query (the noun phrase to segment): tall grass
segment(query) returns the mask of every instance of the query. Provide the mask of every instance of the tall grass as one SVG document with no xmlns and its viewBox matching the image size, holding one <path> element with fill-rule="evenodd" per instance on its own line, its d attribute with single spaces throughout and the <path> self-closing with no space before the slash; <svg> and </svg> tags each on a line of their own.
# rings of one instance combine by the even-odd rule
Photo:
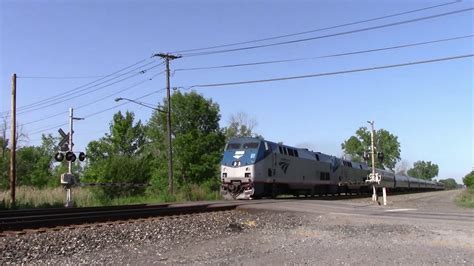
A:
<svg viewBox="0 0 474 266">
<path fill-rule="evenodd" d="M 63 207 L 65 203 L 66 195 L 65 189 L 61 187 L 51 188 L 40 188 L 21 186 L 16 188 L 16 208 L 40 208 Z M 89 190 L 81 188 L 75 188 L 72 192 L 73 198 L 76 206 L 96 206 L 94 197 Z M 0 208 L 11 208 L 11 202 L 10 191 L 0 191 Z"/>
<path fill-rule="evenodd" d="M 108 198 L 101 194 L 97 188 L 78 187 L 72 188 L 72 195 L 75 207 L 110 206 L 117 205 L 140 204 L 154 203 L 211 200 L 220 199 L 219 192 L 213 190 L 206 186 L 200 186 L 195 184 L 191 184 L 187 186 L 180 188 L 172 195 L 166 193 L 148 192 L 141 195 L 112 198 Z M 44 188 L 40 189 L 32 187 L 19 186 L 16 190 L 16 204 L 15 208 L 42 208 L 63 207 L 66 199 L 66 191 L 63 187 L 51 188 Z M 10 191 L 0 191 L 0 209 L 7 209 L 11 207 Z"/>
<path fill-rule="evenodd" d="M 470 208 L 474 208 L 474 188 L 470 188 L 466 189 L 457 197 L 456 202 L 459 206 Z"/>
</svg>

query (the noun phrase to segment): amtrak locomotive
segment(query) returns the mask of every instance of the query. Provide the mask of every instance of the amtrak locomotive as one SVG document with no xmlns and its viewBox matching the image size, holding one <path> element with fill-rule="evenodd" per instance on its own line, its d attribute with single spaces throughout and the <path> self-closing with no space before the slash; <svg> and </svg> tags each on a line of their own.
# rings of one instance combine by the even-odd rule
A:
<svg viewBox="0 0 474 266">
<path fill-rule="evenodd" d="M 365 182 L 371 170 L 366 163 L 353 162 L 318 152 L 314 152 L 307 149 L 297 148 L 264 140 L 257 138 L 244 137 L 231 139 L 226 145 L 221 165 L 221 194 L 227 199 L 248 199 L 266 197 L 275 197 L 280 194 L 307 195 L 324 194 L 357 193 L 369 192 L 369 184 Z M 399 191 L 416 191 L 445 189 L 442 183 L 418 179 L 407 176 L 398 175 L 382 169 L 375 170 L 382 176 L 382 180 L 377 186 Z"/>
</svg>

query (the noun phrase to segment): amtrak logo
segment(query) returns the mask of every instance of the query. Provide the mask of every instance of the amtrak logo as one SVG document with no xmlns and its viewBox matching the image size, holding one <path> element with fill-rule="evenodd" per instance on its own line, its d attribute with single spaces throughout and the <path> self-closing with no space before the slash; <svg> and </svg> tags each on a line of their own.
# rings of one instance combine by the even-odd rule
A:
<svg viewBox="0 0 474 266">
<path fill-rule="evenodd" d="M 234 155 L 233 154 L 233 158 L 237 159 L 237 160 L 239 159 L 244 155 L 245 151 L 236 151 Z"/>
<path fill-rule="evenodd" d="M 290 164 L 289 161 L 285 161 L 287 160 L 283 161 L 283 160 L 279 162 L 279 165 L 281 169 L 282 169 L 285 174 L 286 174 L 288 168 Z"/>
</svg>

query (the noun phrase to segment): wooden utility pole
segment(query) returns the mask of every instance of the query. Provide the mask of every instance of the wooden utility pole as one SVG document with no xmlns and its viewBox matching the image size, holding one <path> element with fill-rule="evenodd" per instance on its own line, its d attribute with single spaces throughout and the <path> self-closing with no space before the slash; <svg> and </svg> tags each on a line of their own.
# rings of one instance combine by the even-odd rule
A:
<svg viewBox="0 0 474 266">
<path fill-rule="evenodd" d="M 10 186 L 11 202 L 11 206 L 14 207 L 15 205 L 16 180 L 16 141 L 17 143 L 16 134 L 16 81 L 17 77 L 16 74 L 13 74 L 12 79 L 12 96 L 11 109 L 12 107 L 11 114 L 11 135 L 10 142 L 11 140 L 10 159 Z"/>
<path fill-rule="evenodd" d="M 375 132 L 374 125 L 374 121 L 368 121 L 368 122 L 371 126 L 371 150 L 372 172 L 371 170 L 372 175 L 372 179 L 375 179 L 376 174 L 375 167 L 375 151 L 374 138 Z M 372 187 L 373 191 L 372 199 L 373 201 L 377 201 L 377 194 L 376 190 L 375 183 L 372 183 Z"/>
<path fill-rule="evenodd" d="M 167 99 L 168 105 L 167 112 L 167 119 L 168 149 L 168 190 L 169 194 L 173 194 L 173 170 L 172 149 L 172 144 L 171 121 L 171 98 L 170 100 L 171 95 L 170 88 L 171 90 L 170 83 L 170 69 L 169 64 L 170 60 L 172 60 L 182 57 L 178 56 L 169 54 L 160 53 L 154 55 L 162 58 L 165 60 L 166 68 L 166 79 Z"/>
</svg>

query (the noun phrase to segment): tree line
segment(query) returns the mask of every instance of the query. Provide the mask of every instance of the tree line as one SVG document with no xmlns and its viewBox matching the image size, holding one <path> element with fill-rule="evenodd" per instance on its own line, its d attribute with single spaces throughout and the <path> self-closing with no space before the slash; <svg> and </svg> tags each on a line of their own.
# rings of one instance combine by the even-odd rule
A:
<svg viewBox="0 0 474 266">
<path fill-rule="evenodd" d="M 147 123 L 137 120 L 133 112 L 115 112 L 109 126 L 109 131 L 102 137 L 89 143 L 86 149 L 87 158 L 86 163 L 74 162 L 73 172 L 80 176 L 80 181 L 86 183 L 118 183 L 151 184 L 147 187 L 134 188 L 114 187 L 101 187 L 94 190 L 102 196 L 113 197 L 150 193 L 166 193 L 168 183 L 167 174 L 167 163 L 168 159 L 166 139 L 167 135 L 166 122 L 166 114 L 155 110 Z M 221 128 L 219 124 L 221 118 L 219 105 L 195 92 L 182 93 L 178 91 L 171 96 L 171 111 L 174 175 L 174 182 L 178 189 L 185 190 L 192 184 L 203 186 L 211 190 L 219 190 L 220 163 L 223 148 L 227 139 L 238 136 L 258 136 L 252 132 L 257 122 L 248 118 L 244 112 L 231 116 L 228 126 Z M 57 150 L 58 138 L 49 135 L 43 135 L 41 145 L 20 147 L 17 151 L 17 185 L 41 187 L 59 185 L 59 176 L 67 170 L 67 162 L 56 163 L 51 158 Z M 8 139 L 4 135 L 0 140 L 2 151 L 0 166 L 2 175 L 0 185 L 5 190 L 8 186 L 8 172 L 9 160 Z M 168 102 L 164 100 L 163 109 L 167 110 Z"/>
<path fill-rule="evenodd" d="M 439 171 L 438 165 L 429 161 L 420 160 L 415 162 L 411 168 L 408 167 L 406 162 L 402 161 L 398 170 L 394 171 L 396 165 L 401 159 L 400 155 L 401 151 L 400 144 L 397 136 L 384 129 L 380 129 L 374 132 L 374 139 L 376 150 L 376 152 L 381 152 L 384 154 L 384 158 L 382 162 L 376 162 L 376 166 L 382 168 L 389 169 L 401 175 L 406 175 L 426 180 L 431 180 L 438 175 Z M 367 127 L 360 127 L 353 136 L 350 137 L 341 144 L 341 148 L 346 156 L 350 157 L 351 160 L 360 162 L 365 161 L 363 154 L 369 152 L 371 144 L 371 133 Z M 457 188 L 457 182 L 452 178 L 441 180 L 438 181 L 444 183 L 447 189 L 452 189 Z M 372 166 L 371 160 L 367 160 L 367 165 Z"/>
<path fill-rule="evenodd" d="M 166 120 L 166 113 L 155 110 L 147 123 L 136 119 L 133 112 L 118 112 L 114 114 L 107 133 L 102 137 L 89 143 L 86 149 L 87 158 L 86 163 L 77 162 L 73 164 L 74 173 L 79 174 L 81 182 L 94 183 L 124 183 L 151 184 L 151 186 L 138 188 L 102 187 L 96 190 L 100 194 L 110 197 L 148 193 L 166 193 L 168 183 L 167 174 L 167 166 L 168 158 L 166 142 L 167 135 Z M 232 137 L 245 136 L 263 137 L 253 132 L 257 122 L 247 117 L 244 112 L 232 115 L 226 127 L 220 128 L 221 115 L 218 104 L 193 91 L 185 93 L 177 91 L 171 97 L 172 136 L 175 185 L 182 190 L 187 190 L 192 183 L 216 191 L 219 187 L 220 161 L 225 142 Z M 43 134 L 40 146 L 24 146 L 17 150 L 17 185 L 41 187 L 59 185 L 59 176 L 67 170 L 67 162 L 58 163 L 53 161 L 52 156 L 57 150 L 58 137 Z M 400 144 L 397 137 L 385 129 L 379 129 L 375 133 L 377 152 L 384 152 L 384 161 L 376 166 L 392 170 L 400 160 Z M 354 161 L 364 161 L 363 154 L 367 152 L 371 142 L 370 131 L 365 127 L 360 127 L 355 133 L 340 145 L 345 155 Z M 432 162 L 418 161 L 410 168 L 403 166 L 396 173 L 429 180 L 438 175 L 439 166 Z M 8 139 L 4 133 L 0 138 L 1 149 L 0 166 L 1 173 L 0 187 L 4 189 L 8 188 L 8 174 L 9 158 Z M 451 188 L 457 185 L 454 179 L 440 180 Z M 465 185 L 474 183 L 471 177 L 465 177 Z M 166 111 L 169 103 L 164 100 L 163 106 Z M 367 162 L 371 167 L 371 160 Z"/>
</svg>

